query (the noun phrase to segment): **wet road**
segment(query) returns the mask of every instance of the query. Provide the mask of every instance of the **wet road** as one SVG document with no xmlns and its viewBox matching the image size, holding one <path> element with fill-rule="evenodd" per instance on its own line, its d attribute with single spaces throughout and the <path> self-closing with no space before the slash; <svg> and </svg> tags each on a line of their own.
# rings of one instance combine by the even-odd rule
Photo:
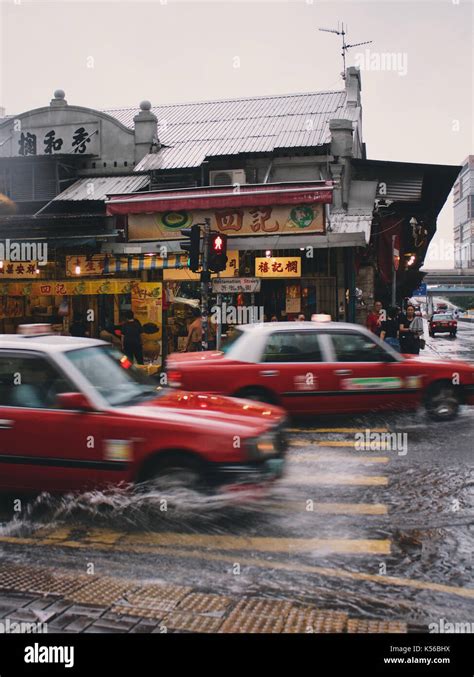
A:
<svg viewBox="0 0 474 677">
<path fill-rule="evenodd" d="M 225 499 L 211 500 L 191 495 L 143 495 L 138 501 L 117 493 L 51 501 L 46 497 L 29 506 L 19 519 L 11 519 L 9 503 L 3 501 L 3 527 L 0 531 L 0 560 L 52 565 L 83 573 L 92 564 L 96 573 L 192 586 L 205 591 L 239 595 L 254 594 L 308 603 L 355 613 L 360 617 L 403 620 L 417 624 L 436 622 L 441 618 L 454 621 L 474 620 L 473 553 L 474 539 L 474 466 L 473 462 L 474 412 L 464 408 L 453 423 L 429 424 L 422 413 L 414 415 L 384 415 L 316 421 L 292 428 L 287 477 L 267 496 L 254 503 L 228 507 Z M 437 337 L 428 341 L 426 355 L 449 359 L 461 358 L 474 361 L 474 325 L 461 323 L 457 339 Z M 373 433 L 397 433 L 395 449 L 356 450 L 355 440 L 368 429 Z"/>
</svg>

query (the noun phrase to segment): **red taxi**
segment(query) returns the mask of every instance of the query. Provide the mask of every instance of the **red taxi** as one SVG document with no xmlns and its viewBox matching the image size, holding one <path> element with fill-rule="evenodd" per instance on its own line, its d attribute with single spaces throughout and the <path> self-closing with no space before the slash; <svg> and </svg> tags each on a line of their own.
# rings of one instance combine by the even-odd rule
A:
<svg viewBox="0 0 474 677">
<path fill-rule="evenodd" d="M 284 412 L 276 407 L 211 395 L 202 395 L 158 387 L 131 366 L 124 356 L 109 344 L 98 340 L 50 335 L 34 336 L 0 335 L 0 491 L 34 492 L 39 491 L 61 492 L 85 488 L 102 487 L 119 482 L 134 483 L 156 478 L 163 484 L 178 480 L 199 489 L 216 491 L 225 484 L 228 489 L 261 484 L 282 475 L 285 447 Z"/>
<path fill-rule="evenodd" d="M 436 313 L 430 318 L 429 325 L 429 333 L 431 337 L 434 337 L 436 333 L 449 333 L 451 337 L 455 337 L 457 332 L 457 322 L 451 314 L 445 313 Z"/>
<path fill-rule="evenodd" d="M 221 352 L 174 353 L 168 359 L 167 366 L 169 385 L 186 389 L 255 399 L 282 406 L 290 413 L 297 415 L 370 412 L 376 410 L 414 410 L 423 405 L 432 419 L 449 420 L 455 417 L 461 403 L 474 404 L 474 366 L 463 362 L 431 360 L 419 357 L 401 355 L 365 328 L 358 325 L 328 322 L 292 322 L 240 325 L 233 339 Z"/>
</svg>

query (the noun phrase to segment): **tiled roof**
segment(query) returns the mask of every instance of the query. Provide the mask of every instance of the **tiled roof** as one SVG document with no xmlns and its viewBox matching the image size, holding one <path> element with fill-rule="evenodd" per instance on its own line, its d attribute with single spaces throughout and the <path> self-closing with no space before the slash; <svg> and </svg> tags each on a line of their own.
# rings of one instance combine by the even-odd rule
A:
<svg viewBox="0 0 474 677">
<path fill-rule="evenodd" d="M 346 91 L 321 92 L 169 105 L 153 107 L 152 112 L 158 117 L 158 137 L 164 147 L 158 153 L 146 155 L 134 170 L 167 169 L 200 166 L 206 157 L 261 152 L 270 152 L 279 149 L 322 146 L 330 141 L 329 119 L 342 118 L 357 119 L 358 111 L 356 107 L 346 106 Z M 138 112 L 136 108 L 104 110 L 127 127 L 133 128 L 133 118 Z"/>
</svg>

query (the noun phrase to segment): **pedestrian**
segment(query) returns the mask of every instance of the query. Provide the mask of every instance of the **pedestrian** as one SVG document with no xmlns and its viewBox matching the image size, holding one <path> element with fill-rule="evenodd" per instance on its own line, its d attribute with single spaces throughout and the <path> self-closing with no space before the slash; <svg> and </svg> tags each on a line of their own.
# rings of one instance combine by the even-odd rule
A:
<svg viewBox="0 0 474 677">
<path fill-rule="evenodd" d="M 387 319 L 381 321 L 381 327 L 380 338 L 397 351 L 400 352 L 399 330 L 399 315 L 398 308 L 394 307 L 390 307 L 387 311 Z"/>
<path fill-rule="evenodd" d="M 202 349 L 202 336 L 203 332 L 202 327 L 202 320 L 201 311 L 197 308 L 193 308 L 192 313 L 193 320 L 189 326 L 186 343 L 184 351 L 192 352 L 201 351 Z"/>
<path fill-rule="evenodd" d="M 69 328 L 69 332 L 71 336 L 78 337 L 89 337 L 90 333 L 87 326 L 87 323 L 85 322 L 81 313 L 77 313 L 74 315 L 74 319 Z"/>
<path fill-rule="evenodd" d="M 306 319 L 304 314 L 299 314 L 297 319 L 299 320 L 297 321 L 305 321 Z"/>
<path fill-rule="evenodd" d="M 380 336 L 381 328 L 381 322 L 385 319 L 386 315 L 385 311 L 383 309 L 383 305 L 381 301 L 375 301 L 373 310 L 367 315 L 367 328 L 376 335 Z"/>
<path fill-rule="evenodd" d="M 276 315 L 272 315 L 271 320 L 269 321 L 274 322 L 278 322 L 278 317 Z"/>
<path fill-rule="evenodd" d="M 130 310 L 125 311 L 125 322 L 123 323 L 121 328 L 122 334 L 121 338 L 122 350 L 127 357 L 132 362 L 136 359 L 137 364 L 143 365 L 143 352 L 142 348 L 141 335 L 143 331 L 141 324 L 134 316 L 134 313 Z"/>
<path fill-rule="evenodd" d="M 401 313 L 399 317 L 399 336 L 401 352 L 407 354 L 419 354 L 422 344 L 423 338 L 423 322 L 422 318 L 415 315 L 415 307 L 410 302 L 406 307 L 405 314 Z"/>
</svg>

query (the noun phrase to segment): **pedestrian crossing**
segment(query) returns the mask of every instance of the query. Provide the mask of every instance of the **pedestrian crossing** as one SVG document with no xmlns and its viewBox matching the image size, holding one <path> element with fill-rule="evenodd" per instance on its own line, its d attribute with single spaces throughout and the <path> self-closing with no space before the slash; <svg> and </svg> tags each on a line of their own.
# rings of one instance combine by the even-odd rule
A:
<svg viewBox="0 0 474 677">
<path fill-rule="evenodd" d="M 67 524 L 39 529 L 27 539 L 28 543 L 49 546 L 58 545 L 64 548 L 104 549 L 120 552 L 166 552 L 169 556 L 187 549 L 196 553 L 255 553 L 280 555 L 289 554 L 314 559 L 336 556 L 375 556 L 382 557 L 391 553 L 392 545 L 390 538 L 382 538 L 374 520 L 385 520 L 390 513 L 380 494 L 389 484 L 388 467 L 392 458 L 381 450 L 357 451 L 354 445 L 354 435 L 366 429 L 345 427 L 341 428 L 290 428 L 291 439 L 285 476 L 275 484 L 276 491 L 282 493 L 274 500 L 265 500 L 254 508 L 264 519 L 257 521 L 249 534 L 245 526 L 233 525 L 229 533 L 209 533 L 204 520 L 202 530 L 193 527 L 199 533 L 187 534 L 179 530 L 180 525 L 172 519 L 169 523 L 172 528 L 162 528 L 156 531 L 140 531 L 130 534 L 121 528 L 71 529 Z M 0 536 L 0 542 L 21 543 L 13 536 Z M 388 432 L 388 428 L 376 428 L 370 432 Z"/>
</svg>

